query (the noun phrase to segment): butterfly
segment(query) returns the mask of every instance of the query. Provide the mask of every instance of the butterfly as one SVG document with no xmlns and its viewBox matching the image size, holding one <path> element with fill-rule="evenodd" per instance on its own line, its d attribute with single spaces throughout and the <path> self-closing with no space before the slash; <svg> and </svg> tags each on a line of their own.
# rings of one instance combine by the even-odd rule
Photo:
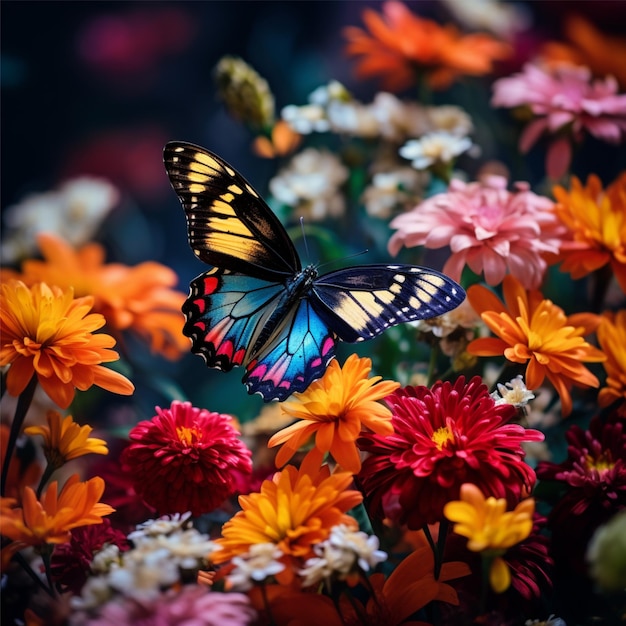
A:
<svg viewBox="0 0 626 626">
<path fill-rule="evenodd" d="M 465 291 L 454 281 L 434 270 L 408 265 L 366 265 L 337 270 L 320 276 L 314 264 L 303 267 L 293 242 L 275 214 L 241 174 L 218 156 L 200 147 L 184 142 L 170 142 L 164 148 L 164 163 L 171 183 L 181 202 L 186 215 L 189 243 L 196 256 L 211 267 L 191 282 L 189 296 L 182 308 L 187 319 L 182 332 L 192 340 L 192 352 L 203 356 L 207 366 L 229 372 L 236 365 L 245 368 L 243 379 L 249 393 L 259 393 L 265 401 L 283 401 L 294 392 L 304 391 L 313 381 L 321 377 L 334 356 L 337 341 L 356 342 L 374 338 L 393 325 L 438 316 L 457 307 L 465 298 Z"/>
</svg>

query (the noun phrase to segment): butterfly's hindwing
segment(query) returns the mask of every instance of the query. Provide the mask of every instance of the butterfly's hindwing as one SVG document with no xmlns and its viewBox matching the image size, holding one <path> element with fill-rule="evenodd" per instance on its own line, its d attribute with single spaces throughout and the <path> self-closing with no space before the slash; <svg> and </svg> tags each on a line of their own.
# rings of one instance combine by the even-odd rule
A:
<svg viewBox="0 0 626 626">
<path fill-rule="evenodd" d="M 279 220 L 249 183 L 223 160 L 199 147 L 180 142 L 167 143 L 164 153 L 164 161 L 171 182 L 183 205 L 187 219 L 190 246 L 199 258 L 210 265 L 227 268 L 232 271 L 270 280 L 279 280 L 296 272 L 302 268 L 294 246 Z"/>
<path fill-rule="evenodd" d="M 326 322 L 343 341 L 352 342 L 370 339 L 382 333 L 390 326 L 419 319 L 426 319 L 438 316 L 457 307 L 465 299 L 465 292 L 458 284 L 439 272 L 415 266 L 389 265 L 371 265 L 344 269 L 321 276 L 315 281 L 312 293 L 324 305 L 315 307 Z"/>
<path fill-rule="evenodd" d="M 182 307 L 187 319 L 183 330 L 184 334 L 192 339 L 192 351 L 203 356 L 208 366 L 228 371 L 236 365 L 244 365 L 248 362 L 249 352 L 269 315 L 275 308 L 284 290 L 283 285 L 239 274 L 232 274 L 218 268 L 214 268 L 192 281 L 190 295 Z"/>
<path fill-rule="evenodd" d="M 304 391 L 313 381 L 322 376 L 335 351 L 335 338 L 332 332 L 312 307 L 308 299 L 302 299 L 292 307 L 286 315 L 283 323 L 268 344 L 247 366 L 247 372 L 243 380 L 250 393 L 260 393 L 265 400 L 285 400 L 291 393 Z"/>
</svg>

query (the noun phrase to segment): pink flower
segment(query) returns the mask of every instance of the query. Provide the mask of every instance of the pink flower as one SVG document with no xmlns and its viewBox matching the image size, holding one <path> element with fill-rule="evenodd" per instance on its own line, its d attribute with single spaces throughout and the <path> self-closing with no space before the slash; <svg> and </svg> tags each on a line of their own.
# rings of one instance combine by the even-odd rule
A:
<svg viewBox="0 0 626 626">
<path fill-rule="evenodd" d="M 189 585 L 179 590 L 169 589 L 153 599 L 141 602 L 130 598 L 118 598 L 110 601 L 101 608 L 98 616 L 79 615 L 73 624 L 84 626 L 135 626 L 148 623 L 152 626 L 245 626 L 255 623 L 256 611 L 252 608 L 248 597 L 241 593 L 223 593 L 211 591 L 205 586 Z"/>
<path fill-rule="evenodd" d="M 241 440 L 231 417 L 194 407 L 188 402 L 173 401 L 169 410 L 156 407 L 157 415 L 150 420 L 140 422 L 128 433 L 132 443 L 122 453 L 122 464 L 130 475 L 136 492 L 149 505 L 155 508 L 159 514 L 191 512 L 195 516 L 212 511 L 236 491 L 240 472 L 250 473 L 252 468 L 251 453 Z"/>
<path fill-rule="evenodd" d="M 603 80 L 591 81 L 591 71 L 583 66 L 559 65 L 549 68 L 544 68 L 531 64 L 525 64 L 523 72 L 496 81 L 493 86 L 492 106 L 509 107 L 528 106 L 536 118 L 527 125 L 520 138 L 520 151 L 527 152 L 544 132 L 555 136 L 550 143 L 546 157 L 546 171 L 551 178 L 558 179 L 566 173 L 571 159 L 571 140 L 582 141 L 584 131 L 603 141 L 616 144 L 620 143 L 626 134 L 626 94 L 617 95 L 618 85 L 614 77 L 608 76 Z"/>
<path fill-rule="evenodd" d="M 396 217 L 390 226 L 399 230 L 389 240 L 389 250 L 395 256 L 402 246 L 411 247 L 423 245 L 429 248 L 440 248 L 449 244 L 452 254 L 443 268 L 443 272 L 458 281 L 465 264 L 477 274 L 484 272 L 485 281 L 492 286 L 500 284 L 508 270 L 529 290 L 540 285 L 548 265 L 541 254 L 558 252 L 560 225 L 553 211 L 553 201 L 530 192 L 528 183 L 517 182 L 513 192 L 507 190 L 505 177 L 489 176 L 479 182 L 467 183 L 453 179 L 446 193 L 439 194 L 425 200 L 412 210 Z"/>
</svg>

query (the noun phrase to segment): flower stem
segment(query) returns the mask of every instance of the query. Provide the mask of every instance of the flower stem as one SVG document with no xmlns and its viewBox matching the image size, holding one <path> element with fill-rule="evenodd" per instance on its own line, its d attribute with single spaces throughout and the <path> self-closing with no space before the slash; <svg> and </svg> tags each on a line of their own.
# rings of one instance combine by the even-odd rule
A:
<svg viewBox="0 0 626 626">
<path fill-rule="evenodd" d="M 22 428 L 25 417 L 31 403 L 38 381 L 36 374 L 33 374 L 29 382 L 24 390 L 19 396 L 13 421 L 11 427 L 5 457 L 2 468 L 2 475 L 0 481 L 0 495 L 4 496 L 5 492 L 6 482 L 10 463 L 17 440 Z"/>
<path fill-rule="evenodd" d="M 50 590 L 50 595 L 54 597 L 55 593 L 51 575 L 51 555 L 54 547 L 48 544 L 41 551 L 42 560 L 44 564 L 44 568 L 47 582 Z"/>
<path fill-rule="evenodd" d="M 36 494 L 38 499 L 40 498 L 43 489 L 52 475 L 58 467 L 52 463 L 48 463 L 42 476 L 39 483 Z"/>
<path fill-rule="evenodd" d="M 48 587 L 34 571 L 26 560 L 23 555 L 18 552 L 13 557 L 20 565 L 32 580 L 51 597 L 54 597 L 55 595 L 52 587 Z"/>
<path fill-rule="evenodd" d="M 263 600 L 263 602 L 267 612 L 267 618 L 270 626 L 277 626 L 275 621 L 273 617 L 267 593 L 266 585 L 263 583 L 261 586 L 261 593 Z"/>
<path fill-rule="evenodd" d="M 437 362 L 439 354 L 439 345 L 437 342 L 432 348 L 428 367 L 427 378 L 427 386 L 429 387 L 434 384 L 435 380 L 435 376 L 437 372 Z"/>
</svg>

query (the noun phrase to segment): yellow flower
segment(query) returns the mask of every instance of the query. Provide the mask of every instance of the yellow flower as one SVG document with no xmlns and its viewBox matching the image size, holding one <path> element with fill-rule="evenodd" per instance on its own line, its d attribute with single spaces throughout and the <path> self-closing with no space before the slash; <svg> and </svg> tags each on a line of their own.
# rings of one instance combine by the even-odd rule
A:
<svg viewBox="0 0 626 626">
<path fill-rule="evenodd" d="M 34 374 L 50 398 L 61 408 L 67 408 L 74 398 L 76 388 L 83 391 L 95 385 L 116 393 L 130 395 L 135 388 L 126 377 L 100 364 L 117 360 L 119 355 L 109 348 L 115 345 L 115 340 L 107 334 L 91 334 L 105 324 L 104 317 L 98 314 L 89 314 L 94 298 L 88 297 L 74 299 L 72 290 L 63 290 L 40 283 L 29 288 L 20 281 L 12 281 L 2 285 L 0 297 L 0 366 L 10 365 L 7 375 L 7 392 L 15 397 L 23 392 Z"/>
<path fill-rule="evenodd" d="M 81 426 L 76 423 L 70 415 L 63 417 L 55 411 L 48 411 L 47 416 L 48 426 L 28 426 L 24 431 L 28 436 L 41 435 L 44 439 L 44 453 L 48 464 L 58 469 L 69 460 L 92 453 L 99 454 L 108 454 L 106 440 L 88 437 L 92 430 L 89 425 Z"/>
<path fill-rule="evenodd" d="M 491 559 L 490 576 L 491 587 L 498 593 L 505 591 L 510 585 L 511 577 L 509 567 L 501 557 L 507 549 L 519 543 L 528 537 L 532 530 L 535 505 L 534 499 L 530 498 L 519 503 L 513 511 L 506 511 L 506 502 L 504 498 L 485 497 L 478 487 L 471 483 L 466 483 L 461 486 L 460 494 L 461 500 L 448 502 L 444 507 L 444 516 L 454 524 L 453 531 L 457 534 L 468 538 L 467 546 L 470 551 L 485 553 Z"/>
<path fill-rule="evenodd" d="M 57 481 L 52 481 L 39 501 L 31 487 L 25 487 L 22 497 L 22 507 L 16 507 L 16 500 L 12 498 L 0 498 L 0 534 L 14 541 L 8 548 L 8 552 L 3 551 L 3 564 L 16 552 L 27 546 L 39 546 L 68 542 L 71 529 L 78 527 L 102 523 L 102 517 L 114 512 L 113 508 L 99 501 L 104 491 L 105 485 L 103 478 L 95 477 L 85 482 L 80 482 L 78 474 L 74 474 L 67 480 L 59 494 Z"/>
<path fill-rule="evenodd" d="M 332 527 L 342 523 L 356 529 L 356 521 L 345 512 L 362 502 L 362 493 L 348 489 L 352 481 L 352 475 L 347 472 L 337 472 L 331 475 L 327 465 L 320 467 L 313 462 L 305 460 L 299 470 L 291 465 L 276 473 L 272 479 L 263 481 L 260 492 L 239 497 L 240 511 L 223 525 L 221 538 L 216 541 L 223 548 L 210 557 L 216 562 L 224 562 L 237 555 L 247 553 L 253 544 L 271 543 L 277 546 L 284 555 L 282 559 L 288 567 L 276 577 L 281 583 L 288 583 L 293 575 L 293 560 L 301 566 L 307 558 L 315 556 L 313 546 L 328 538 Z"/>
<path fill-rule="evenodd" d="M 626 310 L 621 310 L 614 314 L 608 312 L 603 315 L 597 334 L 599 343 L 607 358 L 603 365 L 607 373 L 606 386 L 600 391 L 598 399 L 601 407 L 607 406 L 622 398 L 622 409 L 626 408 Z"/>
<path fill-rule="evenodd" d="M 572 177 L 571 188 L 569 192 L 559 185 L 553 189 L 556 200 L 555 213 L 571 233 L 571 240 L 561 242 L 559 257 L 562 261 L 561 270 L 570 273 L 574 279 L 581 278 L 602 267 L 609 264 L 623 291 L 626 292 L 626 171 L 603 191 L 601 180 L 595 175 L 590 175 L 584 188 L 577 177 Z"/>
<path fill-rule="evenodd" d="M 284 444 L 277 454 L 276 463 L 279 467 L 287 463 L 303 444 L 315 434 L 315 446 L 321 455 L 329 452 L 342 469 L 354 473 L 360 471 L 361 463 L 356 441 L 364 427 L 375 433 L 385 435 L 393 432 L 390 409 L 378 402 L 396 390 L 401 384 L 391 381 L 382 381 L 380 376 L 368 378 L 371 368 L 371 360 L 352 354 L 341 368 L 336 360 L 331 363 L 322 378 L 312 383 L 305 392 L 293 394 L 294 399 L 283 404 L 283 411 L 300 421 L 276 433 L 269 441 L 269 447 Z"/>
<path fill-rule="evenodd" d="M 599 387 L 599 381 L 583 364 L 583 362 L 603 362 L 607 356 L 583 339 L 584 335 L 594 331 L 600 320 L 598 316 L 584 313 L 566 316 L 562 309 L 543 297 L 539 291 L 526 291 L 517 279 L 508 274 L 503 281 L 504 305 L 493 293 L 483 286 L 475 285 L 468 289 L 468 299 L 485 323 L 499 338 L 480 338 L 473 341 L 467 347 L 468 353 L 480 356 L 504 356 L 507 360 L 517 363 L 528 363 L 525 375 L 526 384 L 529 389 L 537 389 L 546 377 L 551 381 L 561 398 L 563 415 L 570 415 L 572 408 L 570 390 L 573 385 L 584 387 Z"/>
</svg>

